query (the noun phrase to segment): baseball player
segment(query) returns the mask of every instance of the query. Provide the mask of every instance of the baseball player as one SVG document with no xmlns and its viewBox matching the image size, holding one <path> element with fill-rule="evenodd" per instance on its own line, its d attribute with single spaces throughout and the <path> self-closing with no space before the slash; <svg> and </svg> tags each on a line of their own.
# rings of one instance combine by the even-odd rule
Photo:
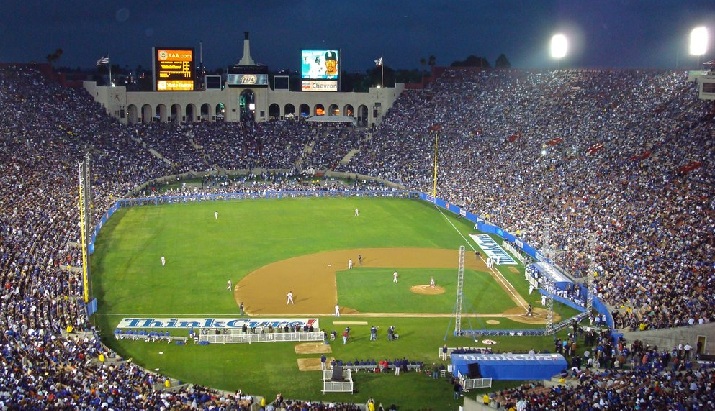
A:
<svg viewBox="0 0 715 411">
<path fill-rule="evenodd" d="M 287 294 L 287 304 L 294 304 L 293 298 L 293 294 L 292 291 L 289 291 Z"/>
</svg>

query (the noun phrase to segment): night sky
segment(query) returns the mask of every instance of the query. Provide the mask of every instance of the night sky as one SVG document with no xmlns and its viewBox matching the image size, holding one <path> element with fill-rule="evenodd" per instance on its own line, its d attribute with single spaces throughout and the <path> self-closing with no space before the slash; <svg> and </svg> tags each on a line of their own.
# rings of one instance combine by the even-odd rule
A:
<svg viewBox="0 0 715 411">
<path fill-rule="evenodd" d="M 386 66 L 401 69 L 421 68 L 420 59 L 435 56 L 437 65 L 448 65 L 471 54 L 485 57 L 492 64 L 502 52 L 515 68 L 553 68 L 558 64 L 549 57 L 549 39 L 557 30 L 569 35 L 571 52 L 558 66 L 588 68 L 697 68 L 699 59 L 688 55 L 689 31 L 697 25 L 706 25 L 711 35 L 707 61 L 715 55 L 715 0 L 495 0 L 449 1 L 405 0 L 319 1 L 310 0 L 218 1 L 155 1 L 5 0 L 0 3 L 0 62 L 45 62 L 47 55 L 60 47 L 64 53 L 55 66 L 92 68 L 99 57 L 109 54 L 112 63 L 126 68 L 151 67 L 151 47 L 156 46 L 194 47 L 197 52 L 202 41 L 204 65 L 211 70 L 239 62 L 242 54 L 243 31 L 250 32 L 252 57 L 256 62 L 268 65 L 271 70 L 300 68 L 300 50 L 304 48 L 342 49 L 342 70 L 362 72 L 372 67 L 376 58 L 383 56 Z"/>
</svg>

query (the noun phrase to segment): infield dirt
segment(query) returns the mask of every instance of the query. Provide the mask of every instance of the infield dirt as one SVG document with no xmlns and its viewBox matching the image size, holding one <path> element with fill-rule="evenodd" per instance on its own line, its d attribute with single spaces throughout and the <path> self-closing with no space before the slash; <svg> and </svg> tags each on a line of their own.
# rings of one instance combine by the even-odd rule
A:
<svg viewBox="0 0 715 411">
<path fill-rule="evenodd" d="M 337 296 L 336 271 L 348 269 L 348 262 L 351 258 L 355 267 L 359 266 L 358 255 L 363 256 L 361 265 L 365 267 L 387 268 L 397 270 L 405 268 L 458 268 L 459 256 L 457 250 L 422 248 L 370 248 L 372 249 L 347 250 L 324 252 L 291 258 L 266 265 L 250 273 L 235 285 L 234 295 L 238 305 L 242 301 L 247 315 L 334 315 Z M 545 315 L 541 309 L 534 309 L 534 316 L 530 317 L 523 315 L 526 303 L 501 276 L 498 272 L 491 271 L 492 275 L 512 298 L 516 306 L 502 315 L 519 322 L 538 323 L 545 321 Z M 482 259 L 468 252 L 464 257 L 465 269 L 490 272 Z M 414 284 L 413 292 L 427 293 L 440 291 L 426 285 Z M 348 307 L 340 307 L 341 315 L 359 314 L 366 315 Z M 292 291 L 295 304 L 287 304 L 287 291 Z M 440 316 L 433 314 L 409 314 L 413 316 Z M 399 314 L 384 314 L 383 316 L 399 316 Z"/>
</svg>

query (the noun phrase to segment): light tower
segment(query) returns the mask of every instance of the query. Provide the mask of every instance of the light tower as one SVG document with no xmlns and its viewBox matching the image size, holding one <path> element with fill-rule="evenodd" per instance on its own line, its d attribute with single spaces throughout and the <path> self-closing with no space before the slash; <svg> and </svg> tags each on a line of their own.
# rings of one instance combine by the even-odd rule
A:
<svg viewBox="0 0 715 411">
<path fill-rule="evenodd" d="M 699 26 L 692 29 L 690 35 L 689 54 L 693 56 L 697 56 L 699 59 L 706 54 L 708 49 L 709 35 L 707 28 L 703 26 Z"/>
<path fill-rule="evenodd" d="M 560 65 L 560 61 L 566 57 L 568 50 L 568 40 L 565 34 L 561 33 L 557 33 L 552 36 L 550 46 L 550 51 L 551 57 L 557 61 L 557 69 Z"/>
</svg>

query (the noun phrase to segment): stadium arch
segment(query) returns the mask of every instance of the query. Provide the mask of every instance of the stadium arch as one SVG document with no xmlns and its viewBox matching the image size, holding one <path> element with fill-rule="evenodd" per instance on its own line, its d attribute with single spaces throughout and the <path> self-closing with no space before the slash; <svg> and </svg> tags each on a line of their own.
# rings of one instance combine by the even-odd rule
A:
<svg viewBox="0 0 715 411">
<path fill-rule="evenodd" d="M 100 86 L 94 81 L 85 81 L 83 85 L 93 98 L 103 106 L 106 112 L 124 124 L 145 123 L 154 121 L 182 123 L 206 121 L 217 121 L 238 122 L 247 116 L 252 116 L 256 122 L 268 121 L 274 118 L 284 118 L 288 115 L 305 117 L 316 114 L 316 109 L 319 105 L 330 115 L 347 115 L 355 117 L 360 126 L 371 126 L 379 124 L 385 114 L 405 88 L 405 84 L 397 83 L 394 88 L 370 88 L 367 93 L 345 92 L 296 92 L 266 88 L 238 88 L 228 87 L 222 90 L 215 89 L 194 91 L 158 92 L 153 91 L 141 92 L 128 92 L 124 86 L 116 87 Z M 252 101 L 244 101 L 243 109 L 241 96 L 250 96 Z M 252 110 L 248 104 L 254 104 Z"/>
</svg>

